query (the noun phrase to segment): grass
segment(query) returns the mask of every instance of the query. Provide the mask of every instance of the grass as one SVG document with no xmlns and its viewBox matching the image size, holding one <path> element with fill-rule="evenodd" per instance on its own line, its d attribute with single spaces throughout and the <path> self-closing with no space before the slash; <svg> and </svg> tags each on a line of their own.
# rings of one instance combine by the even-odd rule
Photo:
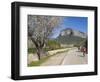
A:
<svg viewBox="0 0 100 82">
<path fill-rule="evenodd" d="M 28 48 L 28 52 L 29 54 L 32 53 L 36 53 L 36 48 Z"/>
<path fill-rule="evenodd" d="M 38 61 L 33 61 L 29 64 L 27 65 L 30 67 L 35 66 L 39 66 L 44 62 L 50 58 L 52 56 L 49 56 L 45 57 Z"/>
<path fill-rule="evenodd" d="M 28 48 L 28 54 L 33 53 L 33 54 L 36 53 L 36 48 Z M 51 49 L 47 48 L 44 48 L 44 51 L 49 51 Z"/>
</svg>

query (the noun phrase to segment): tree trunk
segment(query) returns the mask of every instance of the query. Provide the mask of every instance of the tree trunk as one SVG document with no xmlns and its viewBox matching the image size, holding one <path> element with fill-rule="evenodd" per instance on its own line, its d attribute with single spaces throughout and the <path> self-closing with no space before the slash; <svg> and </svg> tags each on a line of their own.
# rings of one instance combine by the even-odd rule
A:
<svg viewBox="0 0 100 82">
<path fill-rule="evenodd" d="M 39 61 L 44 55 L 45 54 L 43 48 L 39 48 L 41 47 L 37 48 L 37 53 Z"/>
<path fill-rule="evenodd" d="M 43 44 L 41 44 L 33 39 L 32 37 L 31 39 L 33 43 L 34 43 L 36 48 L 37 54 L 39 60 L 43 57 L 44 57 L 46 53 L 45 52 L 43 49 L 44 45 L 44 41 Z"/>
</svg>

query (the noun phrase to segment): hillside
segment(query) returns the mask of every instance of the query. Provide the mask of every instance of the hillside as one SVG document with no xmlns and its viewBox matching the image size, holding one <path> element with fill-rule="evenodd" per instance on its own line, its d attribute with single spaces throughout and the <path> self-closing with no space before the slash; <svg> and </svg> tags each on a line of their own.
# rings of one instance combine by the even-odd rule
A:
<svg viewBox="0 0 100 82">
<path fill-rule="evenodd" d="M 62 44 L 77 44 L 86 39 L 86 37 L 87 37 L 85 33 L 75 30 L 68 28 L 66 29 L 65 29 L 62 31 L 61 32 L 59 36 L 55 39 L 56 41 Z"/>
</svg>

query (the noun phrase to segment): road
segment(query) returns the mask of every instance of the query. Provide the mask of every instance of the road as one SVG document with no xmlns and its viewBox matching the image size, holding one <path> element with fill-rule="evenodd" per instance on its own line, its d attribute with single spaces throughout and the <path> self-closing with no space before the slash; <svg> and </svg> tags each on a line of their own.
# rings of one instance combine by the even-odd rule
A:
<svg viewBox="0 0 100 82">
<path fill-rule="evenodd" d="M 78 51 L 77 48 L 74 48 L 66 52 L 60 53 L 57 54 L 51 57 L 45 62 L 42 64 L 40 65 L 43 66 L 49 66 L 62 65 L 72 65 L 83 64 L 87 64 L 87 58 L 88 60 L 87 55 L 87 53 L 84 57 L 83 54 L 83 53 Z"/>
</svg>

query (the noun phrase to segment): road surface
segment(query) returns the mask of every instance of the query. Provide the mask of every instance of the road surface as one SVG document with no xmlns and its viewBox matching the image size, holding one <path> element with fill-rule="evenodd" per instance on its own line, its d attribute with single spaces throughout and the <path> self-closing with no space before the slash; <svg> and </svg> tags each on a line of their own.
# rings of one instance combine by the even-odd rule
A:
<svg viewBox="0 0 100 82">
<path fill-rule="evenodd" d="M 83 53 L 78 51 L 77 48 L 74 48 L 66 52 L 59 53 L 51 57 L 45 62 L 42 64 L 40 65 L 43 66 L 49 66 L 62 65 L 72 65 L 83 64 L 87 64 L 87 58 L 88 60 L 87 55 L 87 53 L 84 57 L 83 54 Z"/>
</svg>

